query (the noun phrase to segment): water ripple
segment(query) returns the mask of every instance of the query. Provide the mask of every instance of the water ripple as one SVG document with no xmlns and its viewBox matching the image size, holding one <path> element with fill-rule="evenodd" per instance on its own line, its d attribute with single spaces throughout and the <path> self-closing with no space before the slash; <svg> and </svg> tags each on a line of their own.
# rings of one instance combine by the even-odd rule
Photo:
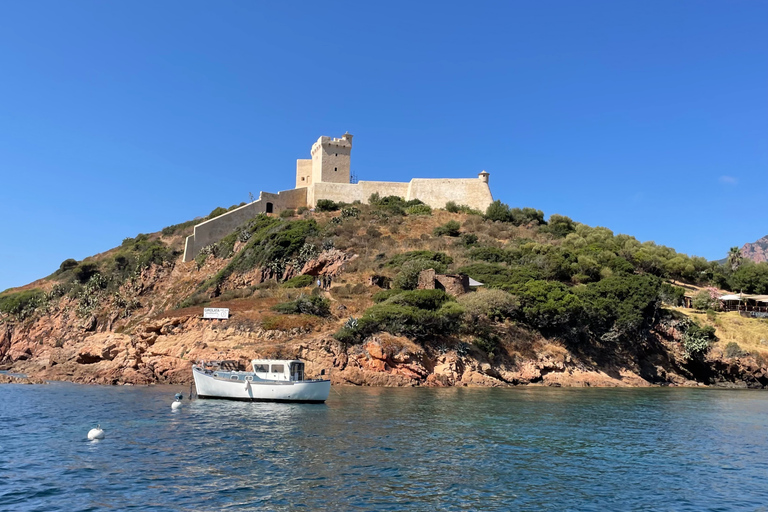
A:
<svg viewBox="0 0 768 512">
<path fill-rule="evenodd" d="M 186 402 L 182 410 L 171 412 L 170 401 L 180 387 L 103 387 L 54 384 L 47 386 L 0 385 L 0 510 L 256 510 L 279 511 L 308 510 L 581 510 L 768 510 L 768 394 L 748 391 L 653 389 L 637 390 L 583 390 L 528 388 L 504 390 L 339 388 L 326 405 L 264 404 L 212 401 Z M 98 422 L 108 435 L 100 442 L 87 441 L 84 434 Z"/>
</svg>

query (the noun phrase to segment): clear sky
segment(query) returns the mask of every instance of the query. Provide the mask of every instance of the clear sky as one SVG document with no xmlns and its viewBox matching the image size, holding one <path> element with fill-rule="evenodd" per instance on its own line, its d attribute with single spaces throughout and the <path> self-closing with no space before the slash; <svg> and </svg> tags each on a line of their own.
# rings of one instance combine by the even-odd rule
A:
<svg viewBox="0 0 768 512">
<path fill-rule="evenodd" d="M 673 247 L 681 252 L 719 260 L 729 247 L 756 240 L 768 233 L 768 1 L 673 1 L 379 2 L 21 1 L 0 2 L 0 291 L 50 274 L 66 258 L 81 259 L 119 245 L 124 238 L 208 214 L 213 208 L 248 201 L 249 194 L 293 188 L 296 158 L 309 158 L 310 145 L 321 135 L 355 134 L 351 166 L 360 179 L 406 181 L 413 177 L 471 177 L 487 169 L 494 197 L 514 206 L 529 206 Z"/>
</svg>

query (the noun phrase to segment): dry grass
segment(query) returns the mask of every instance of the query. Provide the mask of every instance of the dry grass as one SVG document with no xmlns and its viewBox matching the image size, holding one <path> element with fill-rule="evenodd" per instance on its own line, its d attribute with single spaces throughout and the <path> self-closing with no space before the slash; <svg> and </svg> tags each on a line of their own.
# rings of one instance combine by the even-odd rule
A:
<svg viewBox="0 0 768 512">
<path fill-rule="evenodd" d="M 753 353 L 759 354 L 764 357 L 768 357 L 768 320 L 752 318 L 741 317 L 738 312 L 717 313 L 712 317 L 703 312 L 682 308 L 676 308 L 676 311 L 680 312 L 702 324 L 710 325 L 715 327 L 718 340 L 714 347 L 724 349 L 729 342 L 736 342 L 743 350 Z"/>
</svg>

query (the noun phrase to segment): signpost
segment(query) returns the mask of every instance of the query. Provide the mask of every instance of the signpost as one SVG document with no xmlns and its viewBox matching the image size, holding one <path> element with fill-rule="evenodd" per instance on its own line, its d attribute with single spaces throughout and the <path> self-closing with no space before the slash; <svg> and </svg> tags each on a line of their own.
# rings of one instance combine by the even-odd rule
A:
<svg viewBox="0 0 768 512">
<path fill-rule="evenodd" d="M 229 319 L 229 308 L 204 308 L 204 312 L 203 317 L 205 319 Z"/>
</svg>

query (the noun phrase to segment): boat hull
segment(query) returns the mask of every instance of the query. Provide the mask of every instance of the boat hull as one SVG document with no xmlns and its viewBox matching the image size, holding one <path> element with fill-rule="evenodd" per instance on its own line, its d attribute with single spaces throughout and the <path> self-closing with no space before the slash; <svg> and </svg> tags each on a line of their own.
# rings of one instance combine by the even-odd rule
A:
<svg viewBox="0 0 768 512">
<path fill-rule="evenodd" d="M 324 403 L 330 394 L 330 380 L 294 381 L 258 381 L 228 380 L 216 378 L 194 369 L 193 373 L 198 399 L 219 399 L 260 402 Z"/>
</svg>

